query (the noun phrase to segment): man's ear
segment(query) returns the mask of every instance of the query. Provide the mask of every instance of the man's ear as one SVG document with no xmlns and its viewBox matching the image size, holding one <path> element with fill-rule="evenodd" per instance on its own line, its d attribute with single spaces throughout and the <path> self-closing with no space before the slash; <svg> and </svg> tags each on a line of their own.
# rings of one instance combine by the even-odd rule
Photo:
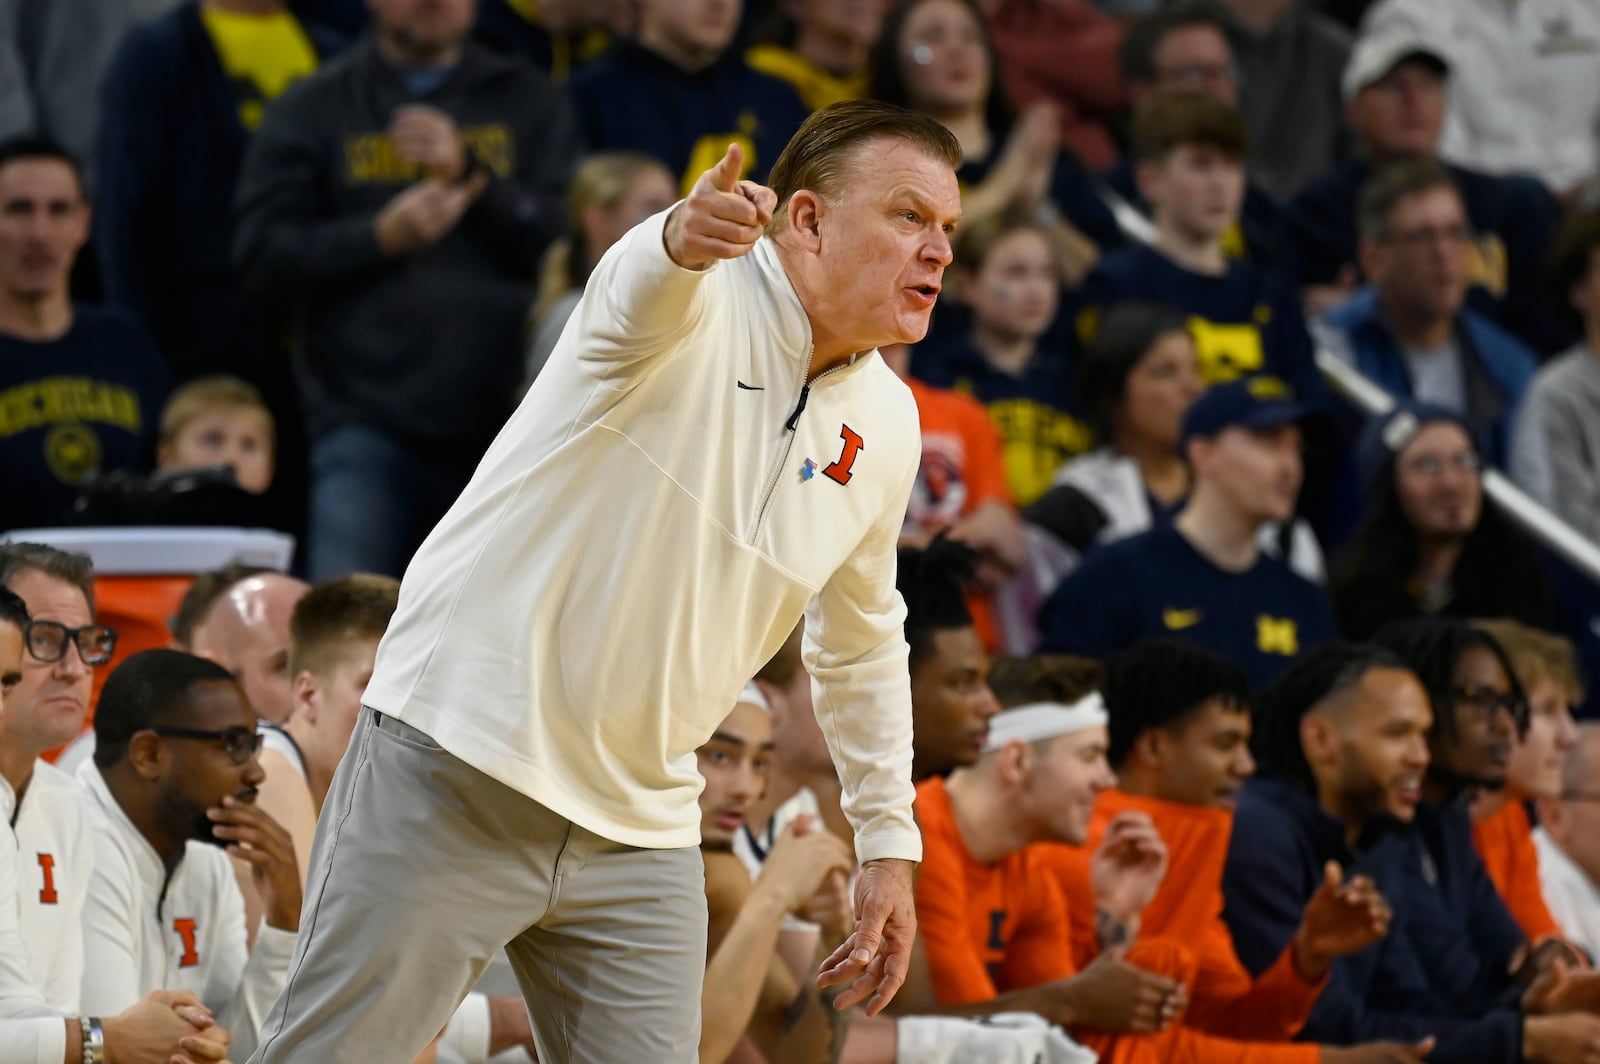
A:
<svg viewBox="0 0 1600 1064">
<path fill-rule="evenodd" d="M 315 676 L 309 669 L 304 669 L 295 675 L 292 682 L 292 703 L 291 716 L 301 716 L 310 724 L 314 726 L 317 721 L 316 704 L 314 698 L 318 684 Z"/>
<path fill-rule="evenodd" d="M 1167 733 L 1164 728 L 1151 727 L 1142 732 L 1134 742 L 1130 755 L 1130 761 L 1136 756 L 1152 767 L 1162 767 L 1165 762 L 1165 756 L 1169 746 Z"/>
<path fill-rule="evenodd" d="M 1299 732 L 1302 749 L 1307 762 L 1311 764 L 1327 764 L 1335 758 L 1340 745 L 1338 732 L 1334 724 L 1321 714 L 1313 712 L 1305 715 L 1301 720 Z"/>
<path fill-rule="evenodd" d="M 144 731 L 135 734 L 129 741 L 126 759 L 140 778 L 149 781 L 154 781 L 162 775 L 166 767 L 167 757 L 166 751 L 160 737 L 152 732 Z"/>
<path fill-rule="evenodd" d="M 787 228 L 805 249 L 814 252 L 820 248 L 821 238 L 820 230 L 822 219 L 828 209 L 825 201 L 813 191 L 802 189 L 792 194 L 785 210 Z"/>
<path fill-rule="evenodd" d="M 1000 779 L 1010 787 L 1019 788 L 1025 783 L 1032 770 L 1035 759 L 1033 747 L 1028 743 L 1018 740 L 1012 740 L 1003 745 L 999 751 L 994 755 L 997 759 L 996 768 Z"/>
</svg>

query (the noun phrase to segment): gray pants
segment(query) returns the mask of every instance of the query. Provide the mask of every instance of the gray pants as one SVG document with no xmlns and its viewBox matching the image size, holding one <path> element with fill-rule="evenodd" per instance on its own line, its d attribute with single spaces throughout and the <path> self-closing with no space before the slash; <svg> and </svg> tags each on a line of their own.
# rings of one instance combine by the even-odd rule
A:
<svg viewBox="0 0 1600 1064">
<path fill-rule="evenodd" d="M 504 947 L 527 1001 L 541 1062 L 678 1064 L 697 1060 L 707 924 L 702 860 L 696 849 L 652 850 L 623 846 L 587 831 L 458 760 L 413 727 L 366 709 L 335 778 L 317 827 L 298 941 L 284 991 L 263 1023 L 254 1064 L 408 1064 L 441 1029 L 497 951 Z"/>
</svg>

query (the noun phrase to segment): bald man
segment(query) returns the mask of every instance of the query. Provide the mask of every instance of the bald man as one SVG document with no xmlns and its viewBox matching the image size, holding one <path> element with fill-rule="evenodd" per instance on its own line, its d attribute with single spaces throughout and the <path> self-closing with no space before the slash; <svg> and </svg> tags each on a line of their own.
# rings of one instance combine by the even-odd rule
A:
<svg viewBox="0 0 1600 1064">
<path fill-rule="evenodd" d="M 260 719 L 279 726 L 287 720 L 293 708 L 292 678 L 288 672 L 289 622 L 296 603 L 311 589 L 308 583 L 278 572 L 259 573 L 237 582 L 220 595 L 192 634 L 193 653 L 214 661 L 235 675 Z"/>
<path fill-rule="evenodd" d="M 1587 951 L 1591 957 L 1600 957 L 1600 722 L 1584 722 L 1578 726 L 1579 742 L 1566 756 L 1560 798 L 1541 798 L 1537 803 L 1540 826 L 1534 833 L 1539 875 L 1545 902 L 1568 939 Z"/>
</svg>

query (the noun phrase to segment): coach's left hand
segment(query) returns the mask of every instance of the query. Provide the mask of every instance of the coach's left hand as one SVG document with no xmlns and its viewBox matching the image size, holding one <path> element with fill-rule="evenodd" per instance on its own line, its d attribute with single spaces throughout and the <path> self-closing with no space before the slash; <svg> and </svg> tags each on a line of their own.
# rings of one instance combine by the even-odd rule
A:
<svg viewBox="0 0 1600 1064">
<path fill-rule="evenodd" d="M 916 930 L 913 881 L 915 864 L 906 860 L 882 859 L 865 862 L 860 869 L 855 890 L 855 929 L 845 941 L 823 964 L 816 983 L 821 989 L 850 982 L 834 1001 L 835 1008 L 844 1009 L 866 1000 L 865 1014 L 873 1017 L 883 1010 L 905 981 Z"/>
</svg>

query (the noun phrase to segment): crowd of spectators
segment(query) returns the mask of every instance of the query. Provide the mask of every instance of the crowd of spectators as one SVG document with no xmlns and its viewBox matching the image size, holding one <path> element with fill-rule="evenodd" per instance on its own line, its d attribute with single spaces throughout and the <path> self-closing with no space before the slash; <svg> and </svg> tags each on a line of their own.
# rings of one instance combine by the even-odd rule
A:
<svg viewBox="0 0 1600 1064">
<path fill-rule="evenodd" d="M 0 0 L 0 542 L 28 529 L 170 521 L 272 527 L 296 537 L 293 575 L 240 567 L 197 575 L 167 650 L 127 660 L 90 705 L 119 637 L 96 622 L 94 573 L 84 558 L 30 542 L 0 546 L 0 762 L 21 864 L 0 863 L 1 995 L 0 1017 L 0 1060 L 73 1060 L 81 1012 L 108 1016 L 105 1038 L 243 1061 L 288 964 L 313 832 L 404 569 L 548 361 L 598 262 L 636 224 L 669 208 L 734 142 L 748 178 L 761 180 L 808 112 L 868 96 L 932 116 L 960 142 L 963 215 L 929 336 L 881 354 L 917 398 L 924 456 L 900 542 L 916 725 L 918 814 L 930 847 L 917 901 L 928 935 L 895 1016 L 845 1023 L 810 978 L 847 915 L 851 852 L 794 639 L 753 682 L 701 757 L 710 930 L 703 1061 L 1077 1060 L 1570 1062 L 1600 1060 L 1600 754 L 1585 671 L 1600 667 L 1600 586 L 1539 546 L 1487 488 L 1497 471 L 1591 545 L 1600 531 L 1600 12 L 1578 0 Z M 519 999 L 473 995 L 427 1057 L 472 1060 L 533 1044 Z M 1373 382 L 1394 408 L 1372 417 L 1328 385 L 1324 366 L 1341 362 Z M 164 941 L 138 920 L 167 891 L 187 907 Z M 251 841 L 231 864 L 195 839 Z"/>
</svg>

